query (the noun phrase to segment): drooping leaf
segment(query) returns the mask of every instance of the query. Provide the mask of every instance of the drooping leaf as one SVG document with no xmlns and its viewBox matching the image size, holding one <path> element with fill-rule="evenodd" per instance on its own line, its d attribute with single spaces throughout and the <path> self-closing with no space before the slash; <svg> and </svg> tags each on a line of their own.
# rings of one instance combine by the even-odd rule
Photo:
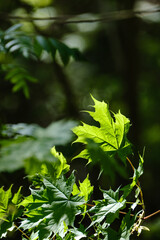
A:
<svg viewBox="0 0 160 240">
<path fill-rule="evenodd" d="M 75 217 L 81 211 L 77 208 L 84 203 L 84 198 L 77 195 L 73 196 L 72 193 L 75 180 L 73 173 L 68 179 L 65 179 L 63 175 L 58 179 L 54 180 L 50 178 L 43 178 L 43 184 L 40 188 L 36 189 L 32 189 L 31 191 L 33 198 L 33 202 L 28 204 L 26 214 L 24 214 L 28 217 L 23 220 L 20 227 L 25 230 L 29 230 L 31 228 L 35 228 L 39 231 L 39 240 L 47 238 L 53 234 L 56 235 L 57 233 L 63 238 L 66 234 L 65 230 L 66 226 L 73 226 Z"/>
</svg>

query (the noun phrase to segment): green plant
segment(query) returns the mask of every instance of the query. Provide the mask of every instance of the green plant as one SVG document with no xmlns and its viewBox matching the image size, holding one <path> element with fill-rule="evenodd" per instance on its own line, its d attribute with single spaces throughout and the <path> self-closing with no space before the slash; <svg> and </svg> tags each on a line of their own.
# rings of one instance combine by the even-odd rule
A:
<svg viewBox="0 0 160 240">
<path fill-rule="evenodd" d="M 22 24 L 16 24 L 5 30 L 6 31 L 0 30 L 0 53 L 1 69 L 0 67 L 1 72 L 5 73 L 5 79 L 11 82 L 13 85 L 12 92 L 22 91 L 25 97 L 30 98 L 29 83 L 36 83 L 38 80 L 34 77 L 30 73 L 26 66 L 23 62 L 28 60 L 37 61 L 42 61 L 43 55 L 46 52 L 51 62 L 52 61 L 55 61 L 56 53 L 58 53 L 63 64 L 63 65 L 67 65 L 69 63 L 71 56 L 74 60 L 78 60 L 83 59 L 78 49 L 74 48 L 70 48 L 66 45 L 60 41 L 54 38 L 41 36 L 42 35 L 28 34 L 24 33 L 21 29 Z"/>
<path fill-rule="evenodd" d="M 5 192 L 1 187 L 0 198 L 0 217 L 1 221 L 0 236 L 5 236 L 8 228 L 13 227 L 21 231 L 23 239 L 40 240 L 59 239 L 74 240 L 82 239 L 129 240 L 133 234 L 141 235 L 142 230 L 150 230 L 142 225 L 143 221 L 159 211 L 149 216 L 145 216 L 145 207 L 143 195 L 139 179 L 143 173 L 143 157 L 139 154 L 139 163 L 136 169 L 128 156 L 133 153 L 131 144 L 126 137 L 130 127 L 130 120 L 119 112 L 116 114 L 110 112 L 108 106 L 105 102 L 100 102 L 93 98 L 94 104 L 94 111 L 88 112 L 96 122 L 96 126 L 92 126 L 85 123 L 72 129 L 78 138 L 73 142 L 79 142 L 83 144 L 85 148 L 75 158 L 83 158 L 87 159 L 89 163 L 99 162 L 103 171 L 108 174 L 107 165 L 112 171 L 111 175 L 120 171 L 120 175 L 123 175 L 122 167 L 126 168 L 128 162 L 133 171 L 133 175 L 128 181 L 129 183 L 125 186 L 119 187 L 115 190 L 111 189 L 107 190 L 100 189 L 103 195 L 102 199 L 98 200 L 91 200 L 91 196 L 94 189 L 89 179 L 89 174 L 82 182 L 77 183 L 75 178 L 74 171 L 70 173 L 70 167 L 62 153 L 57 152 L 54 146 L 51 150 L 52 155 L 57 159 L 57 164 L 50 162 L 46 163 L 42 163 L 40 170 L 36 175 L 32 176 L 31 194 L 27 197 L 22 197 L 19 190 L 12 199 L 11 188 Z M 11 206 L 15 211 L 10 211 Z"/>
<path fill-rule="evenodd" d="M 68 144 L 72 141 L 73 135 L 70 129 L 77 125 L 76 121 L 70 120 L 62 120 L 51 123 L 47 128 L 43 128 L 38 125 L 34 124 L 26 124 L 22 123 L 16 124 L 9 124 L 3 125 L 1 133 L 2 136 L 0 141 L 1 147 L 0 152 L 1 156 L 0 167 L 0 172 L 12 172 L 24 168 L 26 173 L 32 175 L 39 171 L 43 163 L 51 162 L 56 164 L 56 158 L 54 158 L 50 152 L 51 146 L 64 146 Z"/>
</svg>

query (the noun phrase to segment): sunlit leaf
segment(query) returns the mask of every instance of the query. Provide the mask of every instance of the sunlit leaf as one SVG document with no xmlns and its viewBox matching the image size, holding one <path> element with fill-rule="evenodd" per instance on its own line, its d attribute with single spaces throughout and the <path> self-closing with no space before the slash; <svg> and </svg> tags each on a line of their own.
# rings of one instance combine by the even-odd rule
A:
<svg viewBox="0 0 160 240">
<path fill-rule="evenodd" d="M 116 114 L 110 113 L 108 105 L 104 102 L 98 101 L 92 97 L 94 102 L 94 106 L 95 112 L 87 111 L 98 124 L 98 126 L 92 126 L 82 122 L 82 126 L 78 126 L 73 129 L 73 132 L 77 135 L 77 139 L 73 142 L 78 142 L 82 143 L 86 145 L 86 149 L 83 150 L 76 156 L 73 158 L 83 158 L 88 159 L 89 162 L 97 163 L 97 162 L 101 164 L 102 169 L 105 169 L 107 174 L 114 180 L 115 172 L 120 173 L 120 175 L 124 177 L 127 176 L 123 168 L 114 157 L 118 155 L 122 162 L 126 163 L 126 157 L 132 152 L 130 143 L 127 138 L 127 134 L 129 130 L 130 125 L 130 121 L 123 115 L 120 112 Z"/>
<path fill-rule="evenodd" d="M 63 175 L 58 179 L 54 181 L 49 178 L 43 178 L 43 186 L 39 189 L 31 189 L 31 193 L 33 197 L 33 202 L 28 205 L 27 208 L 26 218 L 23 220 L 20 227 L 25 230 L 29 230 L 30 228 L 34 228 L 38 229 L 39 233 L 39 238 L 40 240 L 45 238 L 51 236 L 51 234 L 59 234 L 62 238 L 65 234 L 65 225 L 73 226 L 76 214 L 80 213 L 77 207 L 84 203 L 83 197 L 77 195 L 73 196 L 72 193 L 75 181 L 73 173 L 68 179 L 65 179 Z"/>
<path fill-rule="evenodd" d="M 11 193 L 12 188 L 12 184 L 11 186 L 6 192 L 3 188 L 2 186 L 0 189 L 0 239 L 2 236 L 6 236 L 8 230 L 12 227 L 13 223 L 14 220 L 21 214 L 21 210 L 18 209 L 18 204 L 21 199 L 21 195 L 20 190 L 21 192 L 21 186 L 18 191 L 18 192 L 14 194 L 14 197 L 12 197 L 12 191 Z"/>
<path fill-rule="evenodd" d="M 90 195 L 93 191 L 93 185 L 92 187 L 89 179 L 89 173 L 82 183 L 79 181 L 79 189 L 76 184 L 73 186 L 73 190 L 72 194 L 74 195 L 79 194 L 79 196 L 83 196 L 86 202 L 90 199 L 89 198 Z"/>
</svg>

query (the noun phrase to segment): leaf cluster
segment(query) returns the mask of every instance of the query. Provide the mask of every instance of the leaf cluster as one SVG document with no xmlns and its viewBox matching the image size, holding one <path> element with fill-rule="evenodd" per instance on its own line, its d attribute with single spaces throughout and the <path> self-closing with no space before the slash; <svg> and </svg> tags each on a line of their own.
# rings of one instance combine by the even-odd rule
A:
<svg viewBox="0 0 160 240">
<path fill-rule="evenodd" d="M 143 195 L 139 180 L 140 177 L 143 173 L 143 158 L 139 155 L 139 165 L 136 169 L 129 159 L 128 154 L 132 153 L 131 145 L 127 138 L 127 134 L 130 126 L 129 120 L 123 115 L 120 112 L 116 114 L 110 112 L 106 103 L 100 102 L 93 98 L 94 104 L 94 112 L 88 112 L 99 125 L 93 126 L 83 123 L 82 126 L 75 127 L 73 131 L 77 136 L 76 142 L 84 143 L 85 149 L 74 158 L 87 158 L 90 164 L 95 161 L 90 145 L 95 146 L 95 157 L 99 156 L 97 150 L 99 146 L 101 153 L 98 160 L 101 164 L 102 159 L 107 162 L 106 166 L 111 164 L 108 162 L 113 159 L 117 164 L 118 158 L 125 167 L 128 161 L 133 169 L 133 174 L 127 185 L 114 190 L 110 188 L 109 190 L 100 189 L 103 195 L 101 199 L 97 200 L 91 200 L 94 189 L 89 179 L 89 175 L 81 182 L 76 180 L 74 172 L 70 172 L 70 167 L 62 153 L 57 152 L 55 147 L 51 148 L 51 153 L 58 162 L 51 164 L 47 162 L 42 163 L 40 171 L 32 177 L 32 185 L 30 188 L 31 195 L 22 199 L 19 203 L 19 195 L 20 189 L 12 201 L 17 209 L 23 209 L 21 216 L 18 215 L 19 222 L 20 224 L 18 228 L 23 232 L 23 239 L 42 240 L 56 239 L 77 240 L 82 239 L 129 240 L 136 231 L 138 236 L 142 230 L 149 230 L 142 225 L 144 218 L 145 211 Z M 5 192 L 2 187 L 1 191 L 3 196 L 1 199 L 1 215 L 2 223 L 9 219 L 9 202 L 11 198 L 11 189 Z M 9 222 L 14 222 L 15 214 L 11 214 Z M 4 228 L 3 233 L 6 232 L 9 226 Z M 101 168 L 105 171 L 103 163 Z M 29 129 L 30 135 L 33 130 Z M 115 222 L 118 227 L 114 227 Z"/>
<path fill-rule="evenodd" d="M 10 187 L 6 192 L 3 188 L 2 186 L 0 189 L 0 238 L 3 237 L 5 237 L 7 233 L 7 230 L 12 229 L 13 224 L 16 219 L 22 214 L 22 212 L 19 208 L 18 205 L 21 200 L 21 186 L 18 191 L 18 192 L 13 195 L 11 189 L 12 191 L 12 186 L 10 186 Z"/>
<path fill-rule="evenodd" d="M 1 154 L 0 169 L 1 172 L 12 172 L 21 168 L 25 168 L 26 173 L 31 175 L 39 172 L 43 163 L 52 163 L 59 164 L 54 156 L 53 158 L 53 150 L 51 155 L 50 149 L 54 146 L 64 146 L 71 142 L 73 135 L 70 129 L 78 124 L 74 121 L 61 120 L 56 122 L 51 123 L 47 128 L 43 128 L 38 125 L 32 124 L 23 124 L 25 123 L 3 125 L 2 138 L 0 142 L 1 146 L 0 153 Z"/>
<path fill-rule="evenodd" d="M 16 24 L 4 31 L 0 30 L 0 55 L 4 54 L 5 57 L 3 57 L 5 60 L 1 67 L 1 71 L 5 73 L 5 79 L 11 82 L 13 85 L 12 92 L 16 92 L 21 90 L 24 94 L 26 98 L 30 97 L 29 87 L 29 83 L 36 83 L 38 80 L 29 73 L 29 70 L 24 67 L 21 63 L 21 61 L 17 61 L 15 64 L 15 59 L 20 57 L 26 59 L 24 60 L 41 61 L 43 58 L 44 52 L 48 54 L 51 58 L 53 62 L 58 52 L 63 65 L 67 65 L 71 58 L 78 60 L 82 58 L 80 52 L 74 48 L 70 48 L 59 40 L 50 37 L 46 37 L 39 35 L 28 35 L 24 33 L 21 29 L 21 24 Z M 14 58 L 14 62 L 12 61 Z"/>
</svg>

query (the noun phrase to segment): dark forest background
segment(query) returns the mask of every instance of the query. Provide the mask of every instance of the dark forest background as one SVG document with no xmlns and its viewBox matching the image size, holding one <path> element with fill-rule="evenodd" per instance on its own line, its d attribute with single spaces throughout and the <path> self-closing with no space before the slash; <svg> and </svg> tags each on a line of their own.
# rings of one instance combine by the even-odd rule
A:
<svg viewBox="0 0 160 240">
<path fill-rule="evenodd" d="M 0 118 L 1 130 L 0 181 L 0 185 L 8 188 L 12 182 L 16 190 L 22 184 L 26 185 L 23 190 L 25 195 L 28 184 L 27 180 L 22 178 L 27 174 L 25 169 L 33 167 L 25 164 L 27 162 L 13 151 L 10 156 L 5 151 L 6 137 L 4 133 L 5 125 L 23 123 L 39 126 L 39 134 L 43 135 L 43 131 L 52 123 L 57 123 L 54 127 L 53 145 L 56 144 L 70 160 L 79 148 L 70 144 L 74 137 L 67 130 L 80 121 L 91 121 L 87 114 L 81 111 L 85 109 L 89 109 L 92 104 L 90 93 L 97 99 L 109 103 L 111 110 L 115 112 L 119 110 L 131 120 L 132 125 L 129 135 L 129 139 L 134 145 L 135 152 L 142 154 L 145 146 L 145 158 L 144 173 L 141 181 L 146 207 L 146 213 L 149 214 L 159 209 L 160 195 L 159 187 L 160 182 L 160 84 L 160 12 L 156 10 L 160 8 L 160 1 L 108 0 L 73 0 L 38 0 L 6 0 L 0 2 L 0 29 L 1 33 L 0 52 Z M 44 49 L 40 57 L 36 59 L 21 53 L 21 48 L 16 51 L 10 48 L 4 49 L 2 36 L 8 28 L 21 22 L 20 31 L 25 36 L 36 36 L 40 35 L 46 38 L 53 38 L 69 47 L 78 49 L 76 59 L 65 56 L 66 52 L 57 52 L 53 60 L 44 41 L 42 45 Z M 156 215 L 145 223 L 152 231 L 143 233 L 139 239 L 159 239 L 160 233 L 160 215 Z M 61 21 L 46 21 L 14 19 L 10 15 L 26 17 L 54 17 L 63 16 Z M 108 20 L 104 21 L 77 23 L 64 23 L 68 20 L 97 19 L 105 17 L 112 12 Z M 71 164 L 78 169 L 79 178 L 84 178 L 83 167 L 85 163 L 80 160 Z M 11 71 L 15 68 L 24 68 L 17 80 L 14 80 Z M 96 173 L 94 169 L 90 169 L 92 181 L 96 183 Z M 104 186 L 109 186 L 111 182 L 106 178 L 100 183 Z M 118 187 L 121 181 L 118 177 L 113 184 Z M 30 147 L 25 147 L 21 153 L 25 155 L 23 151 L 31 152 Z M 121 10 L 129 10 L 129 17 L 124 14 Z M 137 160 L 136 155 L 131 157 L 136 166 Z M 142 11 L 146 10 L 153 12 L 147 14 Z M 140 12 L 131 16 L 132 11 Z M 63 132 L 67 140 L 63 141 Z M 25 85 L 22 79 L 28 76 L 25 80 Z M 42 141 L 42 151 L 45 146 Z M 30 155 L 23 157 L 29 159 Z M 18 81 L 19 85 L 15 87 Z M 50 141 L 48 146 L 52 145 Z"/>
</svg>

